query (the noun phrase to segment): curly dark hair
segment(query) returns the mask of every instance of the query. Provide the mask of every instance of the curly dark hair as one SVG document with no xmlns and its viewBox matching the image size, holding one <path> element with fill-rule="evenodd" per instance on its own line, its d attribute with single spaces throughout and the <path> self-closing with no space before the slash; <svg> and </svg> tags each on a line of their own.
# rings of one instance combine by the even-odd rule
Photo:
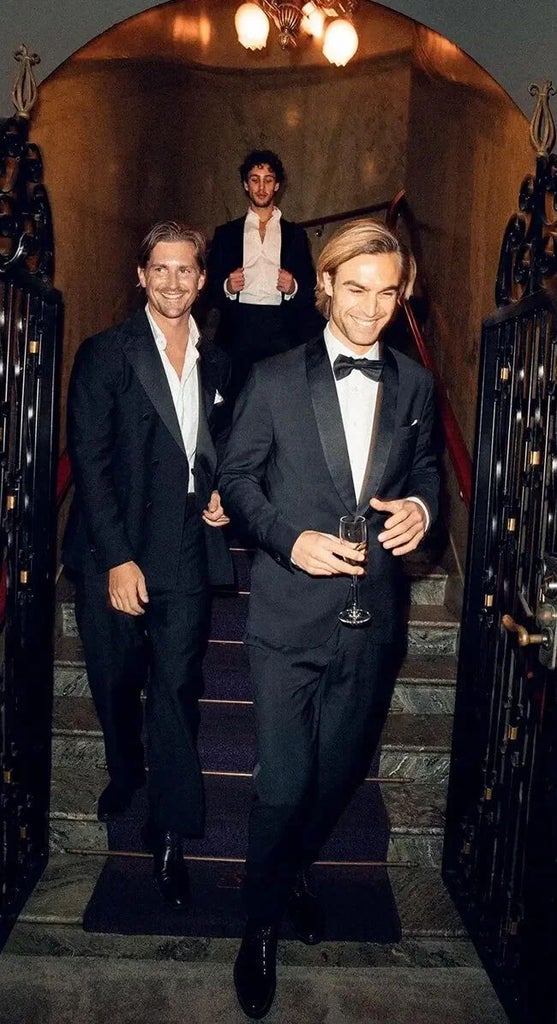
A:
<svg viewBox="0 0 557 1024">
<path fill-rule="evenodd" d="M 264 164 L 268 165 L 274 174 L 277 182 L 280 185 L 285 181 L 285 172 L 282 162 L 276 153 L 270 150 L 253 150 L 246 156 L 239 169 L 241 179 L 242 183 L 246 183 L 250 172 L 255 167 L 259 167 Z"/>
</svg>

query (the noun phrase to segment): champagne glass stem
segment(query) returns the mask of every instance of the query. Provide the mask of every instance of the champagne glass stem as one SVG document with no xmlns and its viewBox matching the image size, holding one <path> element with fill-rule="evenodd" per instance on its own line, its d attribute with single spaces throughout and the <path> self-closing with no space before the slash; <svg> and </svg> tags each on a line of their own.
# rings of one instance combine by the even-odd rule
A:
<svg viewBox="0 0 557 1024">
<path fill-rule="evenodd" d="M 359 604 L 359 582 L 358 577 L 354 575 L 351 578 L 351 592 L 352 608 L 354 609 L 358 608 Z"/>
</svg>

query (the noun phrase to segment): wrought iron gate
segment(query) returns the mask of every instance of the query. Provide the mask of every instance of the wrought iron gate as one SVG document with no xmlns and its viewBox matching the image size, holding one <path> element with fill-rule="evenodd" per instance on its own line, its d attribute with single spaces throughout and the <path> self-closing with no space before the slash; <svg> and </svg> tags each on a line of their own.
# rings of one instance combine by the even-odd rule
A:
<svg viewBox="0 0 557 1024">
<path fill-rule="evenodd" d="M 459 665 L 444 863 L 445 878 L 511 1019 L 519 1024 L 553 1024 L 555 1008 L 557 801 L 556 774 L 557 538 L 557 307 L 545 286 L 556 274 L 557 157 L 548 154 L 555 138 L 546 98 L 552 91 L 549 82 L 541 93 L 532 129 L 538 150 L 536 175 L 524 180 L 519 199 L 520 213 L 509 221 L 503 243 L 497 285 L 498 312 L 483 327 L 475 466 L 475 486 L 470 525 L 468 564 Z"/>
<path fill-rule="evenodd" d="M 23 65 L 19 97 L 23 105 L 16 116 L 0 124 L 0 532 L 1 554 L 0 597 L 0 789 L 0 944 L 45 864 L 48 853 L 55 551 L 55 496 L 58 418 L 57 383 L 62 313 L 61 295 L 49 285 L 52 266 L 52 234 L 47 193 L 43 186 L 40 152 L 28 139 L 28 112 L 33 100 L 21 94 L 32 60 L 23 47 L 20 53 Z M 27 79 L 27 91 L 34 89 Z"/>
</svg>

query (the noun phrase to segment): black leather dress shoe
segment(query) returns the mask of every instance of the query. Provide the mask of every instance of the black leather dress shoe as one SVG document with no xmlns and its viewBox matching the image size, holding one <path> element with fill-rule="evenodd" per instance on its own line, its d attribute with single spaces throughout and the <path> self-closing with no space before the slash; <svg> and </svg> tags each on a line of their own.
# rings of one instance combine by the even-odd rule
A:
<svg viewBox="0 0 557 1024">
<path fill-rule="evenodd" d="M 254 1019 L 259 1019 L 265 1016 L 271 1007 L 274 998 L 276 986 L 276 968 L 277 930 L 276 926 L 256 927 L 248 923 L 234 967 L 234 982 L 239 1003 L 245 1014 Z"/>
<path fill-rule="evenodd" d="M 316 945 L 322 941 L 325 929 L 325 915 L 317 897 L 311 888 L 309 872 L 305 870 L 299 872 L 290 891 L 287 907 L 288 915 L 295 931 L 297 938 L 307 945 Z"/>
<path fill-rule="evenodd" d="M 154 860 L 154 878 L 161 894 L 167 905 L 176 910 L 183 910 L 188 907 L 190 899 L 190 890 L 187 866 L 183 858 L 182 841 L 180 837 L 170 831 L 158 836 L 152 844 Z"/>
</svg>

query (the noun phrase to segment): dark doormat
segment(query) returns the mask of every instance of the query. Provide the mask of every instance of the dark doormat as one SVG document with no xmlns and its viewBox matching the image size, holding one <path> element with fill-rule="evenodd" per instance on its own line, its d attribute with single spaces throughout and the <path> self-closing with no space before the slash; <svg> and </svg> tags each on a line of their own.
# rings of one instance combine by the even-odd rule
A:
<svg viewBox="0 0 557 1024">
<path fill-rule="evenodd" d="M 153 935 L 174 935 L 216 937 L 241 937 L 244 923 L 240 893 L 243 865 L 214 861 L 193 861 L 189 862 L 192 894 L 191 908 L 184 912 L 175 912 L 165 907 L 152 879 L 152 857 L 112 855 L 107 858 L 85 912 L 83 927 L 87 932 Z M 322 864 L 314 868 L 315 883 L 327 915 L 326 940 L 391 943 L 401 940 L 401 927 L 386 868 L 382 866 L 338 865 Z M 281 933 L 284 938 L 295 938 L 286 918 Z"/>
</svg>

